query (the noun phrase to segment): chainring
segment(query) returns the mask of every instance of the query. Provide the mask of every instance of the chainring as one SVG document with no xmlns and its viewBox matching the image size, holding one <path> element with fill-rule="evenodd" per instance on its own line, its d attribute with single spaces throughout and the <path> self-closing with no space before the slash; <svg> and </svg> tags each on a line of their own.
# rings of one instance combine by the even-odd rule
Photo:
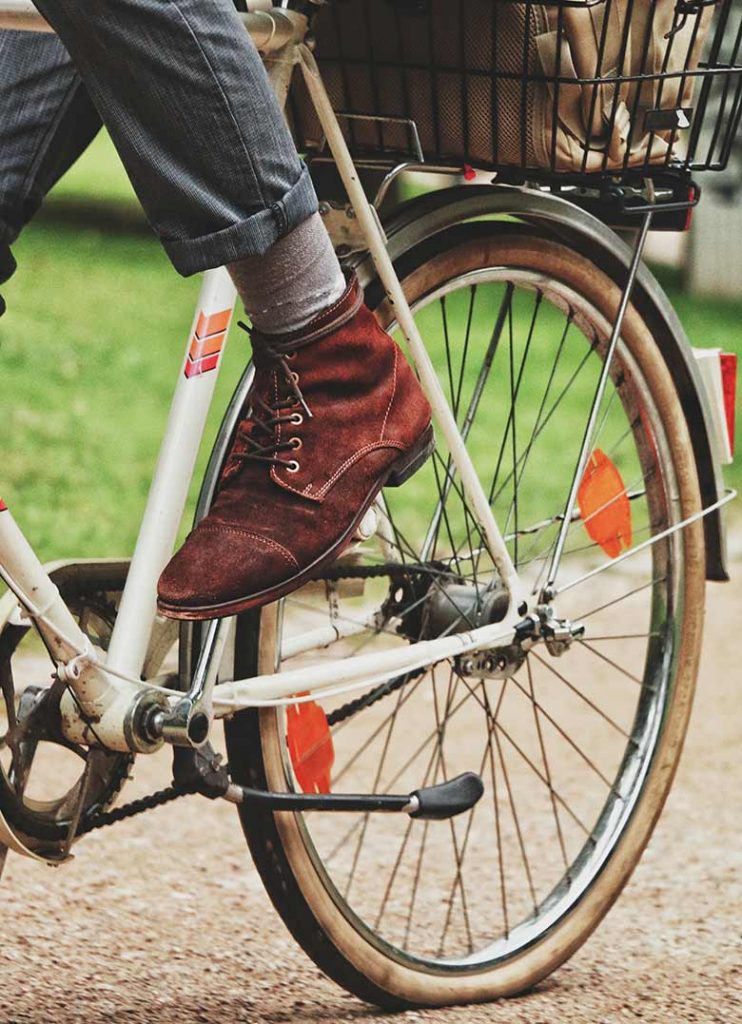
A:
<svg viewBox="0 0 742 1024">
<path fill-rule="evenodd" d="M 52 678 L 54 667 L 32 626 L 14 619 L 0 626 L 0 810 L 24 844 L 33 852 L 51 859 L 67 852 L 74 837 L 89 830 L 90 823 L 111 805 L 129 774 L 133 756 L 70 744 L 61 733 L 58 706 L 64 687 Z M 49 573 L 83 631 L 97 647 L 107 649 L 128 567 L 126 562 L 66 564 Z M 75 780 L 74 758 L 79 759 L 79 776 Z M 44 679 L 44 658 L 49 674 Z"/>
</svg>

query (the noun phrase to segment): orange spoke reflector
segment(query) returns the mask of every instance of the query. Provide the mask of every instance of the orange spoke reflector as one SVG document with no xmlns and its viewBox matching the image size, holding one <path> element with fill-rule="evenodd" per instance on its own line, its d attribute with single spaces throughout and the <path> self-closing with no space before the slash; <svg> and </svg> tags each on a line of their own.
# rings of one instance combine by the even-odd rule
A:
<svg viewBox="0 0 742 1024">
<path fill-rule="evenodd" d="M 583 524 L 589 536 L 611 558 L 617 557 L 623 549 L 629 548 L 632 542 L 631 507 L 624 483 L 616 466 L 602 450 L 596 449 L 590 456 L 576 497 Z"/>
<path fill-rule="evenodd" d="M 329 793 L 331 771 L 334 761 L 334 747 L 329 725 L 325 713 L 317 703 L 312 702 L 290 705 L 287 711 L 287 740 L 290 757 L 297 780 L 305 793 Z"/>
</svg>

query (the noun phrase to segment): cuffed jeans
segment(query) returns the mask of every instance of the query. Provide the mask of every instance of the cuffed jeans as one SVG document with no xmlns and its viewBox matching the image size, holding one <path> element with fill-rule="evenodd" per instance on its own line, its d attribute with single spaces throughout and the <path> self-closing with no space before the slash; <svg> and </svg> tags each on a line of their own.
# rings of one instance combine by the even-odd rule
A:
<svg viewBox="0 0 742 1024">
<path fill-rule="evenodd" d="M 0 32 L 0 251 L 11 243 L 38 208 L 46 192 L 92 140 L 103 120 L 109 131 L 149 221 L 177 270 L 185 275 L 265 252 L 273 243 L 317 210 L 317 200 L 308 172 L 300 160 L 258 54 L 230 0 L 34 0 L 59 36 L 11 31 Z"/>
</svg>

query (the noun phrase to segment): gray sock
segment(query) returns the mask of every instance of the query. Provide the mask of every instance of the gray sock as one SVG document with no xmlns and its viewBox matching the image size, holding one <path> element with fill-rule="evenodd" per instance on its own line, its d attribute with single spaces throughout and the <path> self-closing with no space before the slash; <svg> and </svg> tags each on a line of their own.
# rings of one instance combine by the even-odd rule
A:
<svg viewBox="0 0 742 1024">
<path fill-rule="evenodd" d="M 254 327 L 267 334 L 282 334 L 301 328 L 338 299 L 346 288 L 345 280 L 321 216 L 315 213 L 274 244 L 263 256 L 245 258 L 227 265 L 228 269 Z"/>
</svg>

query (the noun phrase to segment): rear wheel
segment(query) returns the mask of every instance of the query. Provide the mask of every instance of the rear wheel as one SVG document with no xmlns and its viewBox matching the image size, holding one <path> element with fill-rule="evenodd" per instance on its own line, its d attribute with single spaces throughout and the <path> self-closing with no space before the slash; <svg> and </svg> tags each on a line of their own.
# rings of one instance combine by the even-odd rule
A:
<svg viewBox="0 0 742 1024">
<path fill-rule="evenodd" d="M 701 521 L 641 547 L 702 507 L 688 433 L 674 386 L 647 326 L 630 306 L 600 416 L 599 430 L 557 580 L 556 616 L 585 625 L 584 635 L 562 644 L 538 642 L 528 650 L 505 642 L 486 659 L 451 659 L 357 695 L 322 703 L 329 730 L 308 750 L 293 715 L 280 708 L 239 713 L 226 726 L 230 764 L 238 782 L 286 791 L 329 786 L 335 792 L 409 791 L 471 769 L 482 775 L 486 794 L 471 812 L 444 824 L 387 816 L 241 813 L 243 829 L 268 893 L 297 940 L 330 977 L 361 997 L 386 1007 L 482 1000 L 519 993 L 552 971 L 585 941 L 625 884 L 651 833 L 672 781 L 688 720 L 701 643 L 705 565 Z M 433 257 L 406 258 L 404 288 L 519 571 L 538 594 L 554 547 L 619 295 L 616 284 L 588 260 L 552 241 L 515 230 L 505 236 L 494 233 L 467 240 L 455 232 Z M 503 615 L 503 596 L 494 566 L 442 443 L 428 465 L 397 492 L 385 492 L 376 536 L 342 558 L 334 575 L 239 621 L 236 669 L 241 676 L 315 663 L 321 680 L 323 659 L 443 635 Z M 376 310 L 384 325 L 395 328 L 387 305 Z M 618 553 L 634 548 L 632 558 L 616 561 Z"/>
</svg>

